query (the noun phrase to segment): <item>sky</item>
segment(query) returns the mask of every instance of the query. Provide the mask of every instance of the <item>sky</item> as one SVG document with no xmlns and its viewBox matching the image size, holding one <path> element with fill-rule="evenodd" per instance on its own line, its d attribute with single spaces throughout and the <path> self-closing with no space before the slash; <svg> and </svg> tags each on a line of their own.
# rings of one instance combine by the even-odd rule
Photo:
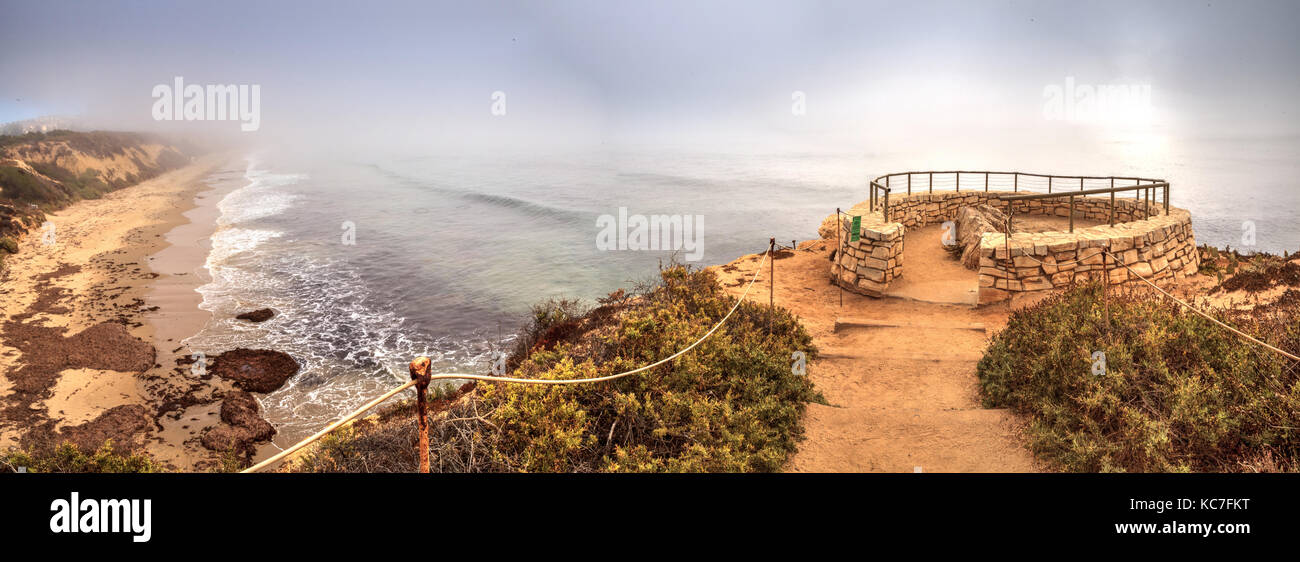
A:
<svg viewBox="0 0 1300 562">
<path fill-rule="evenodd" d="M 267 142 L 424 146 L 498 144 L 542 146 L 618 143 L 772 143 L 807 147 L 907 145 L 945 136 L 1024 135 L 1037 137 L 1142 134 L 1238 137 L 1300 134 L 1300 2 L 1059 2 L 1001 1 L 921 2 L 618 1 L 336 2 L 3 1 L 0 29 L 0 123 L 49 114 L 78 114 L 98 128 L 214 132 Z M 190 84 L 255 84 L 260 86 L 260 128 L 244 134 L 236 124 L 154 120 L 152 88 L 180 77 Z M 1092 113 L 1048 108 L 1054 90 L 1079 100 L 1087 88 L 1144 86 L 1150 96 Z M 494 114 L 494 93 L 504 93 L 504 114 Z"/>
</svg>

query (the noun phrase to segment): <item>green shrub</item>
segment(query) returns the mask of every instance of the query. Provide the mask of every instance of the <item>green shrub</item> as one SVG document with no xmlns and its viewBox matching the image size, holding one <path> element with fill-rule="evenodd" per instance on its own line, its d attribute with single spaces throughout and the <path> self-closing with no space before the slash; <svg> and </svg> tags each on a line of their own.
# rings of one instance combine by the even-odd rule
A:
<svg viewBox="0 0 1300 562">
<path fill-rule="evenodd" d="M 356 442 L 356 429 L 352 426 L 345 426 L 334 431 L 321 438 L 314 446 L 309 453 L 302 456 L 302 460 L 292 468 L 296 472 L 319 472 L 323 473 L 348 472 L 347 467 L 357 460 L 360 455 L 360 451 Z"/>
<path fill-rule="evenodd" d="M 161 469 L 148 454 L 117 450 L 109 439 L 97 450 L 89 453 L 70 443 L 65 442 L 54 448 L 35 453 L 19 452 L 10 452 L 0 458 L 7 469 L 15 471 L 24 466 L 28 472 L 45 473 L 148 473 L 157 472 Z"/>
<path fill-rule="evenodd" d="M 16 240 L 11 237 L 0 237 L 0 249 L 11 254 L 18 253 L 18 245 Z"/>
<path fill-rule="evenodd" d="M 35 203 L 39 205 L 44 205 L 65 200 L 67 196 L 54 188 L 45 184 L 35 176 L 22 169 L 12 166 L 0 166 L 0 195 L 17 201 Z"/>
<path fill-rule="evenodd" d="M 1245 341 L 1202 317 L 1146 290 L 1110 290 L 1108 328 L 1101 285 L 1094 284 L 1071 289 L 1012 315 L 1006 329 L 995 337 L 978 366 L 982 397 L 987 407 L 1008 407 L 1031 418 L 1027 430 L 1031 447 L 1038 456 L 1067 471 L 1206 471 L 1295 470 L 1300 459 L 1300 388 L 1295 367 L 1284 357 Z M 1247 312 L 1215 311 L 1218 318 L 1282 349 L 1300 350 L 1300 298 L 1293 297 Z M 1105 375 L 1092 375 L 1095 351 L 1105 352 Z"/>
</svg>

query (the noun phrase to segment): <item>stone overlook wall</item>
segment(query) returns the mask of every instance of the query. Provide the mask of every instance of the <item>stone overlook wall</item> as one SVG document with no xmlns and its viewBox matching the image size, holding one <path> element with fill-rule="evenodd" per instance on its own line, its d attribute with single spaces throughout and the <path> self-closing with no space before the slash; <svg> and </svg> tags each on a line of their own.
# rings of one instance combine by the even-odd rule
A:
<svg viewBox="0 0 1300 562">
<path fill-rule="evenodd" d="M 902 267 L 905 227 L 898 223 L 885 223 L 879 214 L 863 215 L 861 237 L 857 242 L 850 242 L 851 217 L 846 216 L 842 225 L 841 244 L 832 267 L 832 279 L 844 288 L 857 293 L 874 297 L 882 297 L 890 282 L 902 274 Z"/>
<path fill-rule="evenodd" d="M 1194 275 L 1199 265 L 1189 211 L 1171 207 L 1168 215 L 1163 214 L 1163 206 L 1116 194 L 1114 209 L 1116 226 L 1103 225 L 1069 232 L 1015 233 L 1009 239 L 1002 233 L 985 233 L 980 243 L 979 303 L 998 302 L 1017 292 L 1047 290 L 1094 279 L 1108 279 L 1112 284 L 1129 281 L 1128 271 L 1111 258 L 1102 258 L 1102 249 L 1107 249 L 1143 276 L 1156 279 Z M 1006 213 L 1009 204 L 996 198 L 1011 191 L 945 191 L 892 196 L 889 207 L 891 220 L 887 223 L 880 212 L 871 213 L 864 202 L 843 214 L 837 226 L 833 215 L 821 228 L 822 237 L 835 238 L 838 225 L 840 245 L 831 269 L 831 280 L 851 292 L 881 298 L 893 280 L 903 275 L 904 240 L 907 229 L 954 220 L 961 208 L 985 203 Z M 1015 201 L 1013 214 L 1070 216 L 1068 198 Z M 1074 217 L 1110 222 L 1111 197 L 1075 197 Z M 856 242 L 849 242 L 852 215 L 862 215 L 861 239 Z"/>
<path fill-rule="evenodd" d="M 1002 233 L 986 233 L 980 241 L 979 302 L 983 304 L 1008 299 L 1012 293 L 1060 288 L 1077 282 L 1104 281 L 1113 284 L 1137 281 L 1123 265 L 1128 265 L 1137 275 L 1154 280 L 1171 278 L 1180 279 L 1198 272 L 1199 258 L 1188 210 L 1171 207 L 1168 215 L 1154 216 L 1150 219 L 1078 229 L 1074 232 L 1014 233 L 1009 239 Z"/>
</svg>

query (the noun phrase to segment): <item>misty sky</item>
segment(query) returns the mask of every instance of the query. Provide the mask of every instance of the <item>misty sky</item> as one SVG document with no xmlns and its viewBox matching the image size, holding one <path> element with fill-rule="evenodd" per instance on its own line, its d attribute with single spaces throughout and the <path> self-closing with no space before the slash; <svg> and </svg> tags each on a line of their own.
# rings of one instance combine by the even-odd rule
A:
<svg viewBox="0 0 1300 562">
<path fill-rule="evenodd" d="M 334 138 L 355 142 L 466 143 L 504 139 L 528 143 L 651 141 L 658 139 L 799 139 L 815 143 L 863 143 L 884 138 L 925 138 L 960 130 L 1039 134 L 1090 129 L 1044 119 L 1044 88 L 1072 77 L 1081 84 L 1150 84 L 1152 117 L 1140 127 L 1182 135 L 1292 135 L 1300 131 L 1295 104 L 1300 100 L 1300 3 L 1294 2 L 892 2 L 490 2 L 92 2 L 4 0 L 0 29 L 0 123 L 45 114 L 82 114 L 103 128 L 182 130 L 191 123 L 157 123 L 150 118 L 151 88 L 179 76 L 198 84 L 261 84 L 261 138 Z M 489 113 L 494 90 L 507 93 L 507 116 Z M 792 93 L 806 94 L 806 114 L 792 115 Z"/>
</svg>

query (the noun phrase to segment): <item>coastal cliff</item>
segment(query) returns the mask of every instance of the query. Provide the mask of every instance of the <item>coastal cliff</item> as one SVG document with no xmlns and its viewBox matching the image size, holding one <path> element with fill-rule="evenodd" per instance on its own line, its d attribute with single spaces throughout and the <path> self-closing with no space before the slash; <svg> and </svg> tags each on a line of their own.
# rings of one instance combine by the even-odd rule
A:
<svg viewBox="0 0 1300 562">
<path fill-rule="evenodd" d="M 39 227 L 46 213 L 57 210 L 82 199 L 95 199 L 106 193 L 147 180 L 190 163 L 199 150 L 193 145 L 177 143 L 151 134 L 98 131 L 88 132 L 55 131 L 0 137 L 0 240 L 20 238 L 24 233 Z M 1 242 L 11 253 L 15 246 Z"/>
</svg>

